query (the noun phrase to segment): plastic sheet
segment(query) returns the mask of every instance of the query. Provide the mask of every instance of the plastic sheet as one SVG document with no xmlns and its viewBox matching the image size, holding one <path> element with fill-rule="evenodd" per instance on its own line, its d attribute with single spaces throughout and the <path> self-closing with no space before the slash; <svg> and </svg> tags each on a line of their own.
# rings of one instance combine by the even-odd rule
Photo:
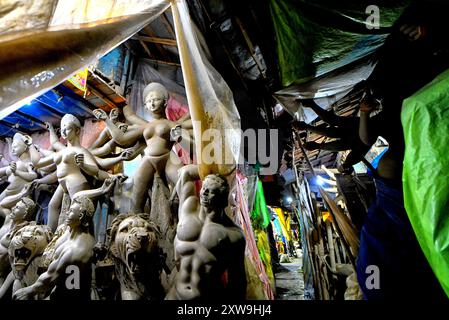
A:
<svg viewBox="0 0 449 320">
<path fill-rule="evenodd" d="M 234 102 L 232 92 L 221 76 L 210 64 L 200 42 L 197 29 L 193 27 L 193 23 L 190 19 L 188 8 L 185 0 L 174 0 L 172 4 L 173 17 L 187 96 L 189 104 L 190 113 L 192 117 L 198 163 L 201 178 L 211 173 L 219 173 L 223 175 L 227 175 L 234 170 L 238 161 L 241 135 L 240 128 L 240 117 Z M 218 130 L 219 135 L 203 135 L 209 129 Z M 210 153 L 205 150 L 214 149 Z"/>
<path fill-rule="evenodd" d="M 404 101 L 402 109 L 401 118 L 406 146 L 404 159 L 403 176 L 403 182 L 404 204 L 418 240 L 425 255 L 445 292 L 449 296 L 449 214 L 448 207 L 449 191 L 448 178 L 449 159 L 447 152 L 449 125 L 448 115 L 449 111 L 449 69 L 441 74 L 429 84 Z"/>
<path fill-rule="evenodd" d="M 288 86 L 294 83 L 301 83 L 346 65 L 368 55 L 377 49 L 382 44 L 392 25 L 409 1 L 396 0 L 377 4 L 368 0 L 356 1 L 339 1 L 317 0 L 313 1 L 303 0 L 270 0 L 271 14 L 276 35 L 278 59 L 280 67 L 282 85 Z M 379 29 L 374 29 L 367 25 L 370 14 L 366 12 L 368 7 L 374 3 L 379 10 Z"/>
<path fill-rule="evenodd" d="M 275 93 L 274 96 L 289 113 L 293 116 L 298 112 L 302 121 L 309 123 L 318 117 L 312 110 L 306 108 L 302 108 L 296 99 L 308 99 L 313 98 L 318 105 L 324 109 L 329 109 L 331 105 L 342 98 L 351 91 L 356 84 L 363 80 L 366 80 L 371 74 L 375 66 L 372 61 L 365 59 L 364 60 L 339 69 L 323 76 L 302 84 L 294 84 Z"/>
<path fill-rule="evenodd" d="M 165 0 L 59 0 L 21 1 L 7 0 L 1 2 L 0 10 L 7 12 L 0 20 L 0 54 L 0 67 L 2 74 L 0 81 L 0 118 L 14 111 L 30 100 L 62 82 L 79 70 L 89 65 L 126 40 L 164 11 L 169 5 L 169 1 Z M 15 24 L 11 21 L 28 21 Z M 30 13 L 32 18 L 28 19 Z"/>
<path fill-rule="evenodd" d="M 263 190 L 262 182 L 259 180 L 257 183 L 257 189 L 253 209 L 251 212 L 251 217 L 254 225 L 258 228 L 265 229 L 270 222 L 270 215 L 266 203 Z"/>
<path fill-rule="evenodd" d="M 166 68 L 164 73 L 154 69 L 154 63 L 151 62 L 145 59 L 140 59 L 137 67 L 133 84 L 129 100 L 129 104 L 135 113 L 139 116 L 147 120 L 151 120 L 152 118 L 150 113 L 143 108 L 143 91 L 146 86 L 147 85 L 152 82 L 158 82 L 165 86 L 168 92 L 170 97 L 168 102 L 167 111 L 179 109 L 184 109 L 183 113 L 187 112 L 188 109 L 186 95 L 184 87 L 179 84 L 176 80 L 182 82 L 182 77 L 178 80 L 177 68 L 169 67 L 164 67 Z"/>
</svg>

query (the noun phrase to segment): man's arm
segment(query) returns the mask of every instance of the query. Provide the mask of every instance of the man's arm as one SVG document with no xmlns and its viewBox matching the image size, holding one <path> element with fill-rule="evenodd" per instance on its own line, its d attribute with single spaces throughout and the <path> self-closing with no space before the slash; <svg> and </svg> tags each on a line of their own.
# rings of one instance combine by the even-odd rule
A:
<svg viewBox="0 0 449 320">
<path fill-rule="evenodd" d="M 93 201 L 100 196 L 109 192 L 113 187 L 115 183 L 116 179 L 110 178 L 106 179 L 105 178 L 103 185 L 97 189 L 85 190 L 77 192 L 73 197 L 73 199 L 75 199 L 79 197 L 86 197 L 92 200 Z"/>
<path fill-rule="evenodd" d="M 47 295 L 55 285 L 58 278 L 66 272 L 66 267 L 72 263 L 72 257 L 70 252 L 66 252 L 61 256 L 50 264 L 47 271 L 39 276 L 37 280 L 33 285 L 18 290 L 13 294 L 13 299 L 18 300 L 26 300 L 40 293 Z"/>
<path fill-rule="evenodd" d="M 312 99 L 309 99 L 301 101 L 302 105 L 308 108 L 310 108 L 317 114 L 319 118 L 330 125 L 335 126 L 341 126 L 343 121 L 345 121 L 344 117 L 342 117 L 335 115 L 335 113 L 331 111 L 325 110 L 316 104 L 316 102 Z"/>
</svg>

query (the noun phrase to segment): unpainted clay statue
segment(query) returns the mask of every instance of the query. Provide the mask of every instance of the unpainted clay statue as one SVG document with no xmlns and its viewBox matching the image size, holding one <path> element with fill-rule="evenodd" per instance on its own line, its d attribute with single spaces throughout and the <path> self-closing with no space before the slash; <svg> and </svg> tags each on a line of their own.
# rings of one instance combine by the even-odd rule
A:
<svg viewBox="0 0 449 320">
<path fill-rule="evenodd" d="M 85 148 L 80 145 L 80 137 L 81 123 L 76 117 L 70 114 L 66 114 L 61 120 L 61 136 L 67 141 L 67 145 L 61 143 L 52 125 L 47 123 L 50 134 L 50 141 L 52 146 L 57 152 L 41 159 L 39 155 L 32 154 L 32 160 L 35 167 L 40 168 L 55 163 L 57 167 L 56 175 L 52 174 L 41 179 L 35 181 L 36 184 L 53 182 L 57 179 L 59 185 L 54 194 L 49 204 L 48 219 L 47 224 L 54 233 L 58 225 L 58 219 L 64 194 L 68 194 L 71 200 L 77 192 L 90 189 L 90 184 L 86 176 L 90 176 L 102 180 L 110 175 L 102 176 L 98 165 L 93 155 Z"/>
<path fill-rule="evenodd" d="M 95 243 L 93 232 L 92 218 L 95 211 L 95 206 L 89 198 L 81 196 L 73 199 L 66 222 L 68 229 L 64 235 L 56 242 L 55 257 L 54 261 L 49 265 L 48 270 L 39 276 L 35 283 L 30 286 L 19 289 L 13 294 L 13 299 L 24 300 L 31 299 L 37 295 L 40 297 L 47 297 L 51 292 L 50 299 L 53 300 L 63 299 L 78 300 L 90 300 L 91 278 L 91 260 Z M 71 283 L 70 277 L 76 277 L 76 282 L 77 290 L 68 287 L 67 283 Z"/>
<path fill-rule="evenodd" d="M 35 205 L 34 201 L 26 197 L 22 197 L 11 210 L 8 216 L 8 220 L 7 220 L 0 230 L 0 287 L 10 271 L 10 266 L 8 256 L 8 249 L 11 241 L 16 232 L 20 230 L 23 227 L 27 225 L 34 219 Z"/>
<path fill-rule="evenodd" d="M 113 139 L 120 145 L 131 145 L 135 143 L 143 137 L 146 142 L 145 154 L 142 159 L 139 167 L 135 173 L 134 178 L 133 203 L 133 212 L 136 213 L 144 212 L 144 208 L 145 204 L 148 199 L 148 191 L 152 186 L 154 175 L 158 174 L 167 184 L 171 183 L 173 187 L 177 180 L 177 170 L 183 166 L 171 150 L 175 142 L 171 137 L 172 130 L 186 129 L 190 129 L 192 125 L 190 120 L 185 117 L 176 122 L 168 120 L 165 113 L 169 96 L 165 86 L 154 82 L 145 87 L 143 95 L 145 108 L 151 113 L 154 119 L 148 122 L 134 114 L 130 109 L 126 109 L 125 115 L 126 119 L 130 124 L 125 133 L 121 130 L 109 119 L 104 111 L 99 109 L 94 111 L 94 115 L 99 119 L 105 120 L 110 133 Z"/>
<path fill-rule="evenodd" d="M 12 293 L 16 292 L 18 289 L 32 285 L 39 278 L 39 268 L 41 264 L 42 255 L 46 247 L 52 238 L 52 234 L 48 226 L 40 225 L 36 225 L 32 223 L 23 227 L 16 232 L 11 240 L 8 250 L 9 256 L 9 260 L 12 271 L 11 271 L 0 290 L 0 300 L 12 285 L 13 287 Z"/>
<path fill-rule="evenodd" d="M 31 137 L 20 133 L 16 133 L 13 138 L 11 152 L 14 156 L 18 157 L 18 161 L 12 162 L 6 167 L 0 168 L 0 176 L 8 176 L 8 180 L 9 184 L 5 190 L 0 195 L 0 213 L 5 219 L 8 213 L 5 213 L 5 209 L 9 209 L 13 207 L 15 203 L 6 198 L 19 194 L 18 193 L 23 189 L 25 185 L 36 179 L 37 175 L 31 164 L 30 154 L 30 150 L 34 148 Z"/>
<path fill-rule="evenodd" d="M 194 165 L 187 165 L 180 170 L 180 181 L 178 185 L 178 194 L 180 202 L 179 211 L 179 219 L 175 241 L 175 256 L 179 266 L 175 282 L 166 299 L 175 300 L 194 300 L 245 299 L 246 291 L 246 276 L 244 264 L 245 240 L 242 230 L 227 216 L 224 210 L 227 206 L 228 202 L 229 187 L 227 181 L 222 177 L 214 174 L 206 176 L 203 182 L 199 198 L 196 194 L 194 182 L 199 179 L 198 167 Z"/>
<path fill-rule="evenodd" d="M 115 264 L 115 269 L 116 275 L 120 283 L 121 295 L 122 300 L 162 300 L 165 294 L 161 284 L 162 259 L 159 245 L 160 233 L 156 225 L 149 220 L 149 215 L 145 214 L 121 214 L 114 219 L 109 230 L 110 240 L 109 249 Z"/>
</svg>

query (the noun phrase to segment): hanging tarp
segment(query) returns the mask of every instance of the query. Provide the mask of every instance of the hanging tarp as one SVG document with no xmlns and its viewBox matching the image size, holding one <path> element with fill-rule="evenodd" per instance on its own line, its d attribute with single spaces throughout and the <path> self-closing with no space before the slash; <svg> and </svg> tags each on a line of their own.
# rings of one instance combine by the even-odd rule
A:
<svg viewBox="0 0 449 320">
<path fill-rule="evenodd" d="M 273 209 L 277 215 L 278 219 L 280 223 L 280 226 L 282 230 L 282 232 L 287 241 L 290 241 L 291 239 L 289 230 L 290 228 L 291 227 L 287 226 L 286 219 L 283 211 L 282 208 L 276 207 L 277 208 L 273 208 Z"/>
<path fill-rule="evenodd" d="M 281 74 L 281 79 L 283 86 L 288 86 L 294 83 L 302 83 L 353 62 L 374 52 L 384 41 L 394 22 L 399 16 L 409 1 L 383 1 L 372 6 L 372 1 L 368 0 L 351 1 L 309 0 L 270 0 L 270 9 L 276 35 L 278 60 Z"/>
<path fill-rule="evenodd" d="M 6 114 L 10 114 L 27 102 L 52 88 L 95 61 L 126 40 L 168 8 L 170 2 L 166 0 L 48 0 L 28 1 L 4 0 L 0 3 L 0 69 L 2 73 L 0 80 L 0 118 Z"/>
<path fill-rule="evenodd" d="M 188 7 L 185 0 L 173 0 L 172 5 L 173 18 L 187 96 L 194 131 L 197 159 L 199 166 L 199 171 L 202 178 L 211 173 L 219 173 L 226 176 L 235 169 L 239 159 L 240 152 L 240 117 L 234 101 L 232 92 L 222 77 L 213 67 L 208 60 L 202 46 L 198 32 L 190 18 Z"/>
<path fill-rule="evenodd" d="M 246 239 L 245 262 L 247 277 L 247 299 L 264 299 L 273 300 L 274 296 L 273 292 L 274 288 L 271 284 L 270 279 L 263 263 L 261 260 L 255 238 L 255 234 L 252 225 L 248 208 L 247 198 L 244 191 L 245 187 L 249 180 L 239 172 L 236 173 L 236 188 L 238 204 L 235 218 L 236 222 L 243 230 Z"/>
<path fill-rule="evenodd" d="M 257 182 L 257 189 L 253 209 L 251 212 L 251 218 L 254 226 L 261 229 L 265 229 L 270 222 L 270 214 L 266 204 L 262 183 L 259 179 Z"/>
<path fill-rule="evenodd" d="M 418 240 L 424 253 L 447 295 L 449 296 L 449 172 L 449 158 L 447 153 L 449 124 L 449 70 L 447 70 L 430 83 L 403 102 L 401 117 L 406 145 L 403 170 L 404 204 Z"/>
</svg>

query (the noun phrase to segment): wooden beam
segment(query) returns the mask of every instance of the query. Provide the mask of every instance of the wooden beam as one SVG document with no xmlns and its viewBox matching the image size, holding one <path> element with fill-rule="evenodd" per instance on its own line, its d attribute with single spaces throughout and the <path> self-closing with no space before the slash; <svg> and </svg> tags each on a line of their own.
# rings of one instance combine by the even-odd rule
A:
<svg viewBox="0 0 449 320">
<path fill-rule="evenodd" d="M 161 18 L 163 23 L 166 27 L 169 32 L 172 36 L 172 37 L 176 38 L 176 35 L 172 25 L 167 17 L 166 13 L 164 12 L 161 16 Z"/>
<path fill-rule="evenodd" d="M 157 37 L 153 37 L 136 35 L 132 38 L 135 39 L 140 40 L 146 42 L 171 46 L 176 46 L 177 44 L 176 40 L 170 39 L 161 38 Z"/>
<path fill-rule="evenodd" d="M 161 55 L 162 57 L 167 58 L 167 56 L 170 60 L 170 56 L 169 54 L 160 44 L 156 43 L 154 44 Z M 151 29 L 149 25 L 146 25 L 143 30 L 147 33 L 149 37 L 153 38 L 157 38 L 157 34 Z"/>
<path fill-rule="evenodd" d="M 153 62 L 159 64 L 171 65 L 172 66 L 181 67 L 181 64 L 179 63 L 165 61 L 153 59 L 145 59 L 151 62 Z"/>
<path fill-rule="evenodd" d="M 146 45 L 142 40 L 139 40 L 139 42 L 151 60 L 153 57 L 150 51 Z"/>
<path fill-rule="evenodd" d="M 87 85 L 88 90 L 94 94 L 96 96 L 105 102 L 109 107 L 113 108 L 117 108 L 117 105 L 111 100 L 103 93 L 97 90 L 91 86 L 89 85 Z"/>
</svg>

